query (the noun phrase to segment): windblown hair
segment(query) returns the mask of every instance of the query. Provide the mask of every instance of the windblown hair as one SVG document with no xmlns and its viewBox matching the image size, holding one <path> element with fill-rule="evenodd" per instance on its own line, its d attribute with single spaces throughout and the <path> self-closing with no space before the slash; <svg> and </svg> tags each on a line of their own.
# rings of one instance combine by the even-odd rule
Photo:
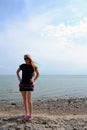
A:
<svg viewBox="0 0 87 130">
<path fill-rule="evenodd" d="M 25 54 L 24 57 L 27 57 L 30 61 L 30 63 L 34 69 L 35 72 L 36 67 L 37 69 L 36 62 L 34 62 L 29 54 Z"/>
</svg>

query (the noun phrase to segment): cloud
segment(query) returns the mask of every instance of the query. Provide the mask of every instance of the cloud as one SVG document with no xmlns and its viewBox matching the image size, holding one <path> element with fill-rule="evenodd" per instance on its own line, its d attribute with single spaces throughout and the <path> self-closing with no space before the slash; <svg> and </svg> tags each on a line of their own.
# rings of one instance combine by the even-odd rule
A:
<svg viewBox="0 0 87 130">
<path fill-rule="evenodd" d="M 25 0 L 25 6 L 27 6 L 24 13 L 25 13 L 27 17 L 21 18 L 24 20 L 19 19 L 15 19 L 15 21 L 11 23 L 7 23 L 5 24 L 5 28 L 4 30 L 0 32 L 0 56 L 2 57 L 6 54 L 6 60 L 4 60 L 4 58 L 1 58 L 1 62 L 2 64 L 7 66 L 8 70 L 9 73 L 10 71 L 10 67 L 16 68 L 20 63 L 24 62 L 22 57 L 25 53 L 29 53 L 34 59 L 38 64 L 40 69 L 41 73 L 59 73 L 57 72 L 64 73 L 69 73 L 73 71 L 73 73 L 84 69 L 84 67 L 86 71 L 87 61 L 87 42 L 86 44 L 87 38 L 87 19 L 86 17 L 78 22 L 71 25 L 72 24 L 66 24 L 66 19 L 62 19 L 64 18 L 70 18 L 66 15 L 68 17 L 63 17 L 65 14 L 63 8 L 49 9 L 46 8 L 46 11 L 38 13 L 37 14 L 38 11 L 34 12 L 34 8 L 28 15 L 28 12 L 32 9 L 28 7 L 33 3 L 29 0 Z M 70 10 L 74 13 L 77 9 L 75 7 L 73 11 L 72 9 Z M 9 66 L 9 63 L 11 63 L 11 66 Z M 68 5 L 67 7 L 67 12 L 68 10 Z M 0 69 L 1 71 L 1 66 Z"/>
<path fill-rule="evenodd" d="M 19 23 L 11 25 L 8 25 L 8 27 L 6 31 L 2 33 L 0 37 L 1 41 L 0 44 L 3 45 L 3 44 L 8 46 L 8 48 L 11 52 L 11 50 L 16 53 L 17 50 L 20 54 L 24 52 L 29 50 L 33 55 L 36 54 L 42 58 L 51 60 L 52 58 L 55 59 L 62 59 L 60 60 L 68 59 L 70 54 L 73 57 L 77 56 L 76 51 L 81 52 L 82 49 L 80 48 L 79 50 L 79 43 L 78 43 L 74 40 L 82 39 L 84 36 L 86 39 L 87 32 L 87 28 L 86 30 L 87 24 L 87 19 L 85 18 L 77 25 L 72 26 L 68 25 L 67 27 L 64 23 L 62 23 L 56 26 L 52 25 L 46 25 L 49 23 L 49 19 L 45 13 L 43 16 L 38 15 L 38 16 L 30 20 L 25 22 L 21 22 L 19 26 Z M 85 48 L 86 44 L 85 46 L 82 48 Z M 81 54 L 82 55 L 85 53 Z"/>
<path fill-rule="evenodd" d="M 42 42 L 42 38 L 40 34 L 42 27 L 43 29 L 45 25 L 48 24 L 50 17 L 49 19 L 47 14 L 42 14 L 44 15 L 40 14 L 42 15 L 37 15 L 36 17 L 29 19 L 26 21 L 16 21 L 16 22 L 11 24 L 7 24 L 5 29 L 4 31 L 0 33 L 0 47 L 1 45 L 0 52 L 1 56 L 5 55 L 3 54 L 5 53 L 8 57 L 7 61 L 12 61 L 13 63 L 19 59 L 19 57 L 23 55 L 28 52 L 32 55 L 36 55 L 34 56 L 37 57 L 44 54 L 41 54 L 43 53 L 42 48 L 43 50 L 45 43 L 43 46 L 41 42 Z M 6 61 L 2 61 L 4 60 L 2 59 L 1 58 L 2 62 L 4 62 Z M 41 52 L 41 53 L 40 55 L 39 52 Z"/>
<path fill-rule="evenodd" d="M 78 36 L 76 37 L 81 36 L 82 36 L 83 33 L 87 33 L 87 27 L 86 29 L 87 25 L 87 18 L 85 18 L 81 21 L 80 21 L 78 25 L 70 26 L 72 25 L 67 25 L 67 26 L 63 23 L 60 24 L 55 26 L 53 25 L 48 25 L 44 30 L 45 33 L 50 36 L 61 37 L 69 37 L 74 34 L 74 36 Z"/>
<path fill-rule="evenodd" d="M 55 58 L 51 60 L 56 62 L 54 63 L 56 64 L 60 63 L 64 63 L 64 65 L 66 65 L 71 68 L 76 68 L 78 70 L 79 68 L 79 71 L 84 68 L 86 69 L 87 65 L 87 42 L 86 44 L 87 38 L 87 18 L 84 18 L 83 20 L 79 22 L 79 24 L 71 26 L 72 25 L 66 25 L 63 23 L 53 26 L 55 25 L 51 25 L 45 26 L 47 27 L 43 30 L 43 34 L 42 36 L 47 38 L 48 40 L 49 38 L 50 49 L 49 49 L 51 53 L 51 57 L 53 58 L 54 57 Z M 52 51 L 53 49 L 53 53 Z M 52 56 L 53 54 L 53 57 Z"/>
<path fill-rule="evenodd" d="M 45 30 L 44 28 L 42 35 L 47 37 L 50 38 L 50 37 L 55 39 L 57 41 L 61 41 L 56 44 L 59 44 L 63 46 L 64 44 L 64 46 L 66 45 L 68 47 L 76 47 L 76 45 L 80 43 L 78 42 L 83 39 L 83 42 L 85 41 L 84 39 L 87 39 L 86 37 L 87 35 L 87 18 L 84 18 L 83 20 L 79 22 L 79 24 L 71 26 L 72 25 L 66 25 L 63 23 L 58 24 L 60 25 L 57 25 L 53 26 L 55 25 L 50 25 L 46 26 Z M 84 43 L 82 43 L 83 46 Z"/>
</svg>

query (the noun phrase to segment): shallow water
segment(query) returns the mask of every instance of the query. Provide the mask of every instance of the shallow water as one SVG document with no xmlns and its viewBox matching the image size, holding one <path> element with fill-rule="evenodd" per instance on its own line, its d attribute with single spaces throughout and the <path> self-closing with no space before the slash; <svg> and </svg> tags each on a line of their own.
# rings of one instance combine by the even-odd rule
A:
<svg viewBox="0 0 87 130">
<path fill-rule="evenodd" d="M 35 83 L 35 89 L 33 95 L 33 99 L 36 100 L 51 98 L 68 98 L 83 97 L 87 97 L 87 76 L 81 75 L 67 75 L 69 76 L 65 75 L 43 75 L 38 78 L 38 79 Z M 19 91 L 18 84 L 19 84 L 16 76 L 14 75 L 0 75 L 0 100 L 17 100 L 15 101 L 21 100 L 21 95 Z"/>
</svg>

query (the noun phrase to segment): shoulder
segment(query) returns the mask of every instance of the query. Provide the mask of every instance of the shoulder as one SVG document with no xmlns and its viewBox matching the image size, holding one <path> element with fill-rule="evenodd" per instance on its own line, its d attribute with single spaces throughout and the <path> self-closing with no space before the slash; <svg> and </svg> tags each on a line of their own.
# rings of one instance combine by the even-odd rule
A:
<svg viewBox="0 0 87 130">
<path fill-rule="evenodd" d="M 29 65 L 29 66 L 34 72 L 37 68 L 37 67 L 33 65 Z"/>
<path fill-rule="evenodd" d="M 35 68 L 31 65 L 28 66 L 32 69 L 33 69 Z"/>
<path fill-rule="evenodd" d="M 25 66 L 27 64 L 22 63 L 24 64 L 19 65 L 21 66 Z"/>
<path fill-rule="evenodd" d="M 26 66 L 26 64 L 22 64 L 19 66 L 20 68 L 21 69 Z"/>
</svg>

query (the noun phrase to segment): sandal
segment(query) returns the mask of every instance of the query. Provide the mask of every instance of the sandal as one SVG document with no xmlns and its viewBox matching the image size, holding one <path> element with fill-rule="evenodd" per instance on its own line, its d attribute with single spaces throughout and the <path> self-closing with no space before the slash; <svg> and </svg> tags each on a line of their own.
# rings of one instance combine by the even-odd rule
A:
<svg viewBox="0 0 87 130">
<path fill-rule="evenodd" d="M 24 118 L 26 120 L 32 120 L 34 118 L 31 116 L 25 115 Z"/>
<path fill-rule="evenodd" d="M 33 116 L 29 116 L 29 119 L 27 120 L 32 120 L 33 118 Z"/>
<path fill-rule="evenodd" d="M 26 120 L 28 120 L 30 116 L 25 115 L 24 118 Z"/>
</svg>

